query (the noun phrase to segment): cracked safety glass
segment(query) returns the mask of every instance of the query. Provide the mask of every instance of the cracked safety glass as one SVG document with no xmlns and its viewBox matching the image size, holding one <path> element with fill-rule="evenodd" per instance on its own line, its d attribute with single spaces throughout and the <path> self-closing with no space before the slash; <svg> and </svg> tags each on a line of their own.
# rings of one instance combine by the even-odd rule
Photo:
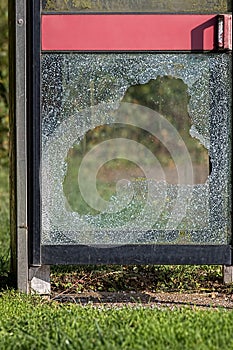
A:
<svg viewBox="0 0 233 350">
<path fill-rule="evenodd" d="M 42 221 L 42 244 L 116 244 L 227 244 L 230 240 L 230 161 L 231 155 L 230 136 L 230 88 L 228 80 L 230 58 L 228 54 L 135 54 L 131 53 L 100 54 L 44 53 L 42 57 L 42 151 L 41 177 Z"/>
</svg>

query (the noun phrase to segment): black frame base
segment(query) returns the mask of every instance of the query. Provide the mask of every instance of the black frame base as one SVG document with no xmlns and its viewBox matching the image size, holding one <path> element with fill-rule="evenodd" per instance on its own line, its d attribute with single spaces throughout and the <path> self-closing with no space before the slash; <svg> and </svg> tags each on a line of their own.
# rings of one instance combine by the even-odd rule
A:
<svg viewBox="0 0 233 350">
<path fill-rule="evenodd" d="M 142 265 L 152 264 L 155 265 L 232 265 L 232 249 L 230 245 L 151 245 L 124 245 L 120 246 L 112 245 L 95 245 L 91 246 L 79 245 L 41 245 L 41 260 L 42 264 L 51 265 L 79 265 L 77 264 L 84 265 L 86 264 L 91 265 L 109 264 Z"/>
</svg>

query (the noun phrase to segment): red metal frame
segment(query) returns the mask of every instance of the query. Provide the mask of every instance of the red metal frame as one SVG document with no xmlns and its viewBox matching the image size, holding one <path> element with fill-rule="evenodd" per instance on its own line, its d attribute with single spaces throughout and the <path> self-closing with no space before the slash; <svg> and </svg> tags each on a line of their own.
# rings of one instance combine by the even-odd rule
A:
<svg viewBox="0 0 233 350">
<path fill-rule="evenodd" d="M 230 15 L 219 15 L 218 18 L 218 45 L 219 49 L 232 50 L 232 16 Z"/>
<path fill-rule="evenodd" d="M 217 31 L 218 23 L 218 17 L 215 15 L 175 15 L 141 14 L 110 14 L 106 15 L 98 14 L 54 14 L 52 15 L 42 15 L 42 50 L 47 51 L 197 51 L 202 50 L 211 51 L 216 49 L 218 44 L 218 35 Z"/>
</svg>

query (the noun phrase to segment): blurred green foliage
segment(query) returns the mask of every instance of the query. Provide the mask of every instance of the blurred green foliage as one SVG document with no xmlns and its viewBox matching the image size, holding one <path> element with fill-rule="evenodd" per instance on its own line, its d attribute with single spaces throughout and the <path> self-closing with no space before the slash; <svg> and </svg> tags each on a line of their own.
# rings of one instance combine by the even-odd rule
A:
<svg viewBox="0 0 233 350">
<path fill-rule="evenodd" d="M 8 167 L 8 148 L 9 134 L 8 136 L 9 128 L 8 101 L 8 25 L 8 0 L 1 0 L 0 3 L 0 272 L 1 278 L 9 269 L 9 249 L 10 245 L 9 222 L 9 190 Z"/>
<path fill-rule="evenodd" d="M 9 94 L 8 87 L 8 7 L 7 9 L 8 1 L 6 0 L 1 0 L 0 3 L 0 64 L 0 165 L 7 165 L 8 161 L 8 133 L 9 127 L 8 122 L 9 124 L 8 105 L 8 92 Z"/>
<path fill-rule="evenodd" d="M 191 13 L 200 11 L 205 13 L 212 12 L 222 12 L 231 11 L 231 0 L 165 0 L 102 0 L 42 0 L 43 8 L 47 11 L 102 11 L 106 12 L 117 11 L 142 11 L 169 12 L 189 12 Z"/>
<path fill-rule="evenodd" d="M 10 237 L 9 208 L 9 194 L 8 192 L 9 190 L 8 171 L 6 167 L 1 166 L 0 169 L 0 274 L 6 271 L 6 267 L 9 268 L 10 241 Z"/>
</svg>

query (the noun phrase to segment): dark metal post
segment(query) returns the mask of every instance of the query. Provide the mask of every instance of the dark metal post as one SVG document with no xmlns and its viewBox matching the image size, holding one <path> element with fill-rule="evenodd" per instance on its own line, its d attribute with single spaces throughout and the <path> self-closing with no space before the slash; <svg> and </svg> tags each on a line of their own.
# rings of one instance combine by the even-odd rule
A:
<svg viewBox="0 0 233 350">
<path fill-rule="evenodd" d="M 26 0 L 13 0 L 9 2 L 9 65 L 10 87 L 10 190 L 11 248 L 12 271 L 17 282 L 17 288 L 22 291 L 29 292 L 28 275 L 28 239 L 27 216 L 27 173 L 26 128 Z"/>
<path fill-rule="evenodd" d="M 28 58 L 28 51 L 31 45 L 28 45 L 27 27 L 28 23 L 27 0 L 14 0 L 9 2 L 9 57 L 10 95 L 10 190 L 11 244 L 11 269 L 15 279 L 17 289 L 25 293 L 34 292 L 42 294 L 46 294 L 50 292 L 50 271 L 47 265 L 29 267 L 29 259 L 30 247 L 28 234 L 30 225 L 32 231 L 35 225 L 28 221 L 28 209 L 29 205 L 28 200 L 28 171 L 29 167 L 28 156 L 28 148 L 29 138 L 33 138 L 28 131 L 28 119 L 27 115 L 29 110 L 28 105 L 30 98 L 27 94 L 28 89 L 31 79 L 28 73 L 27 64 L 31 62 Z M 40 248 L 40 242 L 37 242 L 38 252 Z"/>
</svg>

